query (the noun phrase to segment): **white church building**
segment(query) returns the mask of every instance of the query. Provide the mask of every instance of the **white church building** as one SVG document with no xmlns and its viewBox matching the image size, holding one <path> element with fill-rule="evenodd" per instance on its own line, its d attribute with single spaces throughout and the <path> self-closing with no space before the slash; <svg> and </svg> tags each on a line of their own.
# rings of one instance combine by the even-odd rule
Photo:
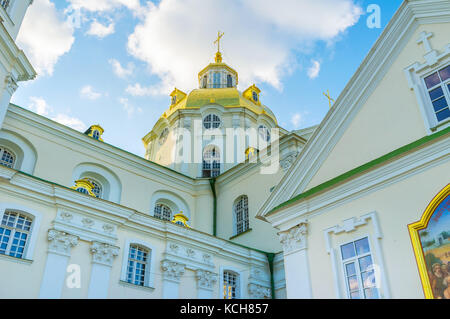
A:
<svg viewBox="0 0 450 319">
<path fill-rule="evenodd" d="M 450 261 L 450 246 L 424 251 L 426 234 L 436 228 L 450 232 L 449 214 L 450 190 L 450 0 L 410 0 L 403 3 L 320 125 L 290 132 L 279 126 L 274 112 L 265 105 L 260 89 L 254 84 L 242 92 L 237 89 L 239 74 L 216 53 L 214 60 L 198 73 L 198 88 L 187 93 L 175 88 L 170 95 L 170 105 L 143 140 L 146 151 L 145 159 L 103 141 L 101 123 L 95 123 L 85 132 L 79 132 L 11 103 L 11 97 L 20 82 L 33 79 L 37 74 L 14 40 L 31 0 L 0 1 L 0 78 L 4 79 L 0 94 L 0 269 L 0 298 L 178 298 L 182 299 L 361 298 L 445 298 L 446 268 Z"/>
</svg>

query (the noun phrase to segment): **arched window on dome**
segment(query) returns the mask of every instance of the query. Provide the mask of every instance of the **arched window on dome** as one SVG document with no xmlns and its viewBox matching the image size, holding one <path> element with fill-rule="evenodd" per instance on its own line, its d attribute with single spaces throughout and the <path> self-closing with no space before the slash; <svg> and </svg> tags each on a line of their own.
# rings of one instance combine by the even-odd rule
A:
<svg viewBox="0 0 450 319">
<path fill-rule="evenodd" d="M 215 72 L 213 75 L 213 88 L 220 88 L 220 74 L 219 72 Z"/>
<path fill-rule="evenodd" d="M 99 140 L 100 136 L 100 134 L 98 130 L 95 130 L 93 133 L 93 138 L 97 140 Z"/>
<path fill-rule="evenodd" d="M 220 173 L 220 152 L 216 146 L 207 146 L 204 150 L 203 154 L 202 177 L 206 178 L 211 177 L 216 177 L 221 174 Z"/>
<path fill-rule="evenodd" d="M 210 114 L 206 116 L 203 121 L 204 128 L 209 129 L 219 128 L 221 121 L 220 117 L 214 114 Z"/>
<path fill-rule="evenodd" d="M 257 92 L 253 91 L 252 94 L 253 100 L 256 102 L 258 102 L 258 96 Z"/>
<path fill-rule="evenodd" d="M 269 142 L 271 138 L 269 129 L 265 126 L 264 125 L 260 125 L 258 128 L 259 135 L 262 140 L 266 142 Z"/>
<path fill-rule="evenodd" d="M 13 152 L 6 148 L 2 146 L 0 146 L 0 165 L 5 166 L 9 168 L 14 168 L 16 157 Z"/>
<path fill-rule="evenodd" d="M 232 88 L 233 86 L 233 80 L 231 75 L 229 73 L 227 76 L 227 88 Z"/>
<path fill-rule="evenodd" d="M 172 219 L 172 210 L 166 205 L 162 204 L 158 203 L 160 204 L 156 204 L 154 210 L 154 217 L 164 220 L 169 221 L 173 220 Z"/>
<path fill-rule="evenodd" d="M 202 84 L 202 88 L 207 88 L 207 82 L 208 80 L 207 75 L 204 75 L 203 77 Z"/>
<path fill-rule="evenodd" d="M 233 207 L 235 227 L 234 231 L 236 236 L 237 235 L 246 231 L 249 229 L 249 220 L 248 201 L 248 197 L 245 195 L 241 196 L 235 200 Z"/>
</svg>

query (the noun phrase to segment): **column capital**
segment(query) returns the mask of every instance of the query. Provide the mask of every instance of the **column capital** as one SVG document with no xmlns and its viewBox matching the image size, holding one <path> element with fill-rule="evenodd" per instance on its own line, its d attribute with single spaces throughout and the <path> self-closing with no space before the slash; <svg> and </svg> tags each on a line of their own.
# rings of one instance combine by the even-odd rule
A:
<svg viewBox="0 0 450 319">
<path fill-rule="evenodd" d="M 250 283 L 248 286 L 248 290 L 250 299 L 271 299 L 271 290 L 270 288 L 259 285 L 258 284 Z"/>
<path fill-rule="evenodd" d="M 72 247 L 76 246 L 78 243 L 78 237 L 74 235 L 61 231 L 53 229 L 49 229 L 47 238 L 49 242 L 49 246 L 48 250 L 49 252 L 67 256 L 70 256 L 70 252 Z"/>
<path fill-rule="evenodd" d="M 286 231 L 283 231 L 278 233 L 281 243 L 283 247 L 284 254 L 288 254 L 300 250 L 306 249 L 307 247 L 306 243 L 307 231 L 307 223 L 302 223 L 293 227 Z"/>
<path fill-rule="evenodd" d="M 185 270 L 185 265 L 174 261 L 166 260 L 162 260 L 161 262 L 161 266 L 163 273 L 163 278 L 164 280 L 168 280 L 176 282 L 179 282 L 182 275 L 184 274 Z"/>
<path fill-rule="evenodd" d="M 213 272 L 201 269 L 196 270 L 196 276 L 198 288 L 206 289 L 208 290 L 212 290 L 214 285 L 217 281 L 217 274 L 213 273 Z"/>
<path fill-rule="evenodd" d="M 114 246 L 109 244 L 93 241 L 90 248 L 93 257 L 93 261 L 91 262 L 111 267 L 114 260 L 114 257 L 118 255 L 119 251 L 119 247 Z"/>
</svg>

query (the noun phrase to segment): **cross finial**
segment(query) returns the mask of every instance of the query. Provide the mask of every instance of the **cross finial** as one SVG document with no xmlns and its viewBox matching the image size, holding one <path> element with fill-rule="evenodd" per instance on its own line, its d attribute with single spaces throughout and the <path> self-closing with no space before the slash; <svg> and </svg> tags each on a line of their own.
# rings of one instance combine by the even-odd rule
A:
<svg viewBox="0 0 450 319">
<path fill-rule="evenodd" d="M 332 105 L 332 102 L 334 102 L 336 101 L 332 98 L 330 96 L 329 90 L 327 90 L 327 94 L 323 93 L 324 96 L 328 98 L 329 102 L 329 106 L 331 109 Z"/>
<path fill-rule="evenodd" d="M 426 53 L 433 51 L 429 40 L 432 36 L 433 38 L 433 33 L 428 33 L 425 31 L 424 31 L 420 33 L 420 36 L 418 40 L 417 39 L 417 44 L 419 44 L 423 43 L 424 47 L 425 47 Z"/>
<path fill-rule="evenodd" d="M 218 36 L 216 40 L 214 41 L 215 42 L 213 43 L 218 45 L 218 50 L 216 51 L 220 52 L 220 41 L 224 34 L 225 33 L 221 33 L 219 30 L 218 32 Z"/>
</svg>

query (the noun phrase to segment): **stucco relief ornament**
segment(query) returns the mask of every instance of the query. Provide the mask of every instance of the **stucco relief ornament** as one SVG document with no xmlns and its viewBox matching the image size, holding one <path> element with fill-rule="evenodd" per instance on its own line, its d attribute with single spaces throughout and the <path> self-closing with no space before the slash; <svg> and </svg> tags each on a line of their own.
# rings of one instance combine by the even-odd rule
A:
<svg viewBox="0 0 450 319">
<path fill-rule="evenodd" d="M 193 249 L 189 248 L 186 250 L 186 252 L 188 257 L 190 258 L 194 258 L 195 256 L 195 251 Z"/>
<path fill-rule="evenodd" d="M 94 220 L 93 220 L 89 218 L 83 218 L 82 221 L 83 226 L 87 228 L 91 228 L 94 224 Z"/>
<path fill-rule="evenodd" d="M 104 224 L 102 228 L 103 228 L 104 232 L 109 234 L 113 232 L 114 230 L 114 226 L 113 226 L 109 224 Z"/>
<path fill-rule="evenodd" d="M 306 245 L 307 225 L 304 223 L 290 229 L 287 231 L 281 232 L 279 233 L 280 241 L 283 246 L 284 254 L 289 253 L 298 250 L 305 249 Z"/>
<path fill-rule="evenodd" d="M 280 161 L 280 165 L 283 169 L 284 171 L 288 170 L 291 167 L 298 155 L 298 153 L 294 153 L 296 154 L 291 154 L 289 155 L 284 159 Z"/>
<path fill-rule="evenodd" d="M 170 280 L 178 282 L 180 281 L 180 277 L 184 274 L 185 270 L 185 265 L 172 261 L 167 260 L 163 260 L 161 263 L 161 267 L 163 272 L 164 279 L 166 280 Z"/>
<path fill-rule="evenodd" d="M 251 283 L 248 286 L 249 297 L 252 299 L 264 299 L 266 298 L 270 299 L 271 297 L 271 292 L 270 288 L 265 287 L 257 284 Z"/>
<path fill-rule="evenodd" d="M 209 271 L 199 269 L 199 270 L 196 271 L 196 277 L 198 282 L 198 286 L 201 288 L 206 289 L 212 289 L 214 285 L 217 281 L 217 274 L 213 273 Z"/>
<path fill-rule="evenodd" d="M 6 87 L 9 92 L 11 95 L 17 90 L 18 86 L 16 82 L 11 75 L 7 75 L 9 76 L 6 76 L 5 81 Z"/>
<path fill-rule="evenodd" d="M 177 252 L 178 254 L 179 246 L 177 244 L 173 243 L 172 242 L 169 246 L 169 247 L 172 252 L 176 254 Z"/>
<path fill-rule="evenodd" d="M 48 230 L 49 252 L 61 254 L 65 255 L 70 256 L 70 251 L 72 247 L 78 245 L 78 237 L 74 235 L 53 229 Z"/>
<path fill-rule="evenodd" d="M 60 215 L 63 220 L 67 222 L 69 222 L 73 219 L 73 215 L 71 213 L 67 212 L 62 212 Z"/>
<path fill-rule="evenodd" d="M 207 264 L 211 264 L 209 265 L 213 264 L 211 255 L 207 254 L 203 254 L 203 261 Z"/>
<path fill-rule="evenodd" d="M 94 241 L 91 246 L 90 250 L 93 256 L 93 262 L 94 262 L 108 266 L 112 266 L 113 260 L 114 262 L 114 257 L 118 255 L 119 251 L 119 248 L 108 244 Z"/>
</svg>

